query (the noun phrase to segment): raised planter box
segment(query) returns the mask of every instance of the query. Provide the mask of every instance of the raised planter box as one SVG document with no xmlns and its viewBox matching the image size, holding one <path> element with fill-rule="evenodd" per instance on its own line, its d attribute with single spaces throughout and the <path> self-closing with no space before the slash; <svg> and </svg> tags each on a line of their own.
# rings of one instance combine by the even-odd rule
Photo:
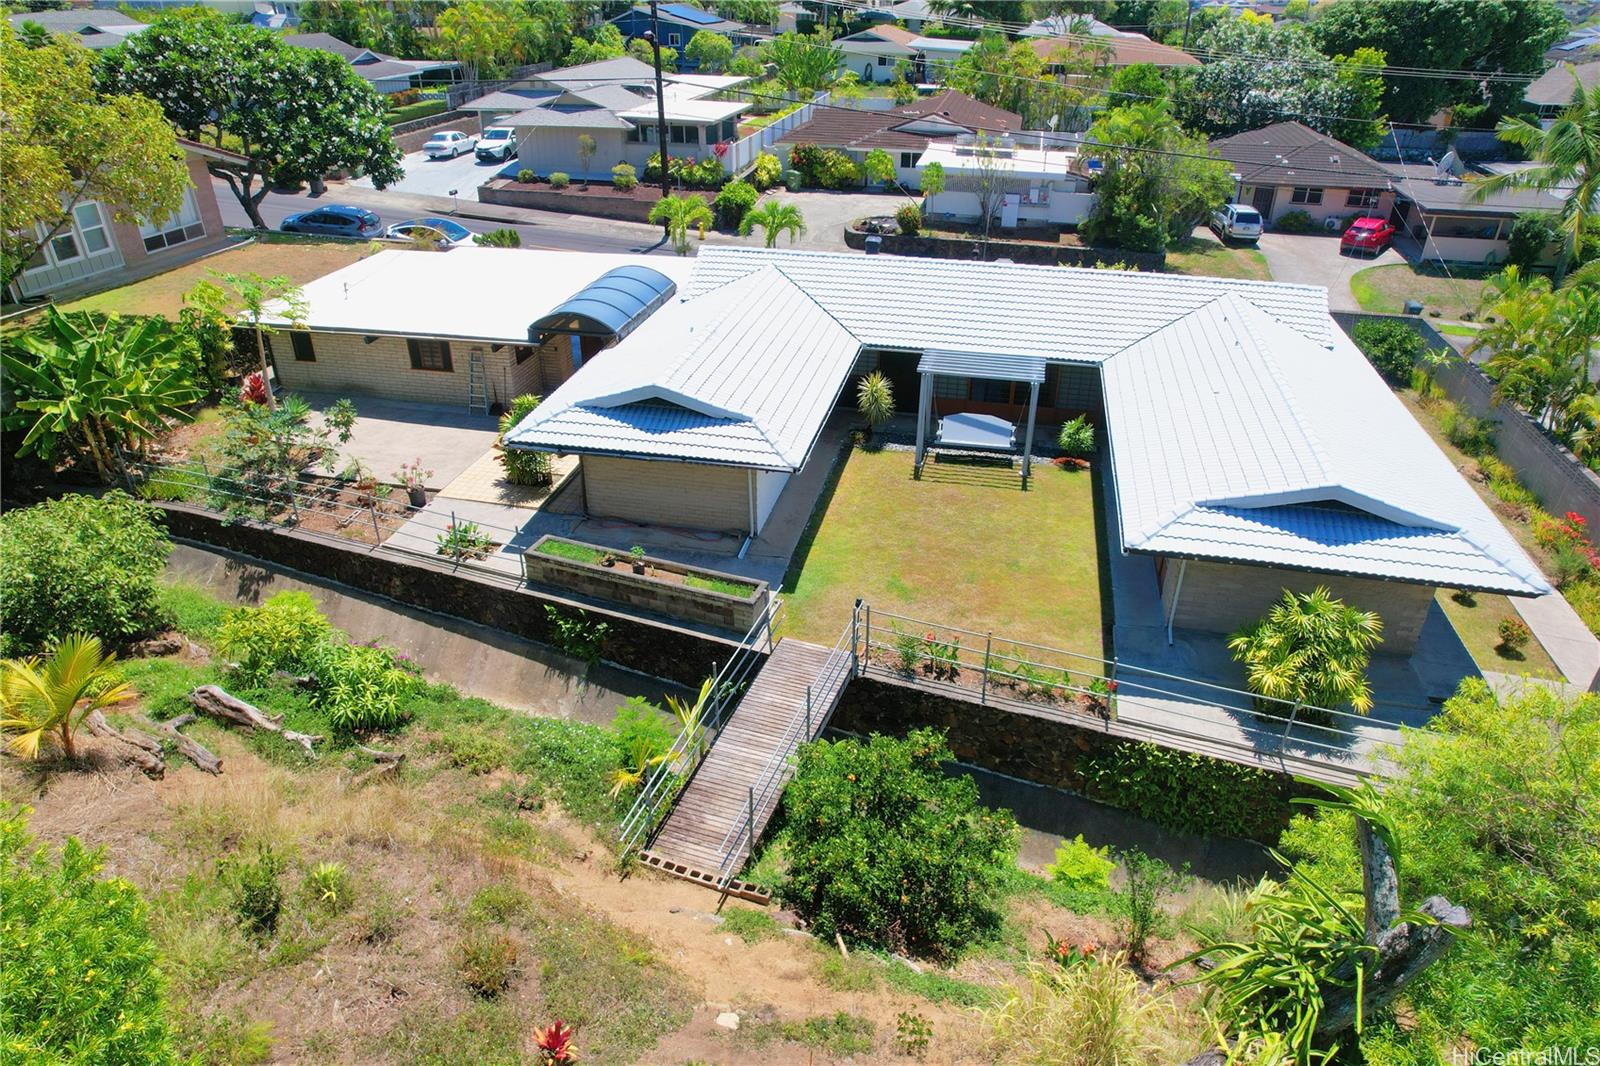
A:
<svg viewBox="0 0 1600 1066">
<path fill-rule="evenodd" d="M 648 223 L 649 212 L 660 198 L 660 187 L 641 185 L 627 192 L 618 191 L 607 182 L 596 180 L 585 191 L 577 178 L 567 189 L 557 190 L 545 184 L 526 184 L 499 177 L 479 187 L 478 195 L 479 202 Z M 674 194 L 700 197 L 710 205 L 716 193 L 703 191 L 679 190 Z"/>
<path fill-rule="evenodd" d="M 644 609 L 666 617 L 712 625 L 740 633 L 747 632 L 766 609 L 770 595 L 767 583 L 716 571 L 695 568 L 647 556 L 637 560 L 625 552 L 546 534 L 533 544 L 522 556 L 526 580 Z M 575 554 L 591 553 L 594 557 L 615 556 L 612 566 L 548 553 L 546 546 L 555 543 L 571 546 Z M 682 582 L 682 578 L 747 586 L 751 590 L 743 596 Z M 648 570 L 671 574 L 679 580 L 654 576 Z M 633 570 L 637 562 L 648 571 L 641 575 Z"/>
<path fill-rule="evenodd" d="M 1103 247 L 1061 246 L 1032 242 L 990 240 L 985 255 L 986 260 L 1007 259 L 1017 263 L 1092 267 L 1099 263 L 1121 263 L 1143 271 L 1162 271 L 1165 267 L 1165 254 Z M 881 236 L 881 252 L 887 254 L 969 260 L 974 259 L 973 250 L 983 242 L 974 239 L 920 235 L 914 237 L 895 234 Z M 847 226 L 844 235 L 847 247 L 862 251 L 870 234 Z"/>
</svg>

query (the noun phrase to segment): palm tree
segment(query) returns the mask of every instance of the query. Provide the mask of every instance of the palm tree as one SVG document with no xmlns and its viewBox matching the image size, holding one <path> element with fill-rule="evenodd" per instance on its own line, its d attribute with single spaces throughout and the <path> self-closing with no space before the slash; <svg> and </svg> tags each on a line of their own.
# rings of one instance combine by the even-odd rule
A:
<svg viewBox="0 0 1600 1066">
<path fill-rule="evenodd" d="M 104 654 L 99 638 L 75 633 L 55 644 L 43 664 L 37 656 L 0 662 L 0 729 L 14 734 L 7 747 L 24 758 L 37 758 L 42 739 L 51 735 L 67 758 L 75 758 L 74 733 L 85 717 L 93 711 L 128 700 L 135 695 L 129 683 L 115 681 L 115 654 Z"/>
<path fill-rule="evenodd" d="M 749 235 L 756 225 L 763 229 L 765 247 L 774 249 L 779 235 L 788 231 L 792 245 L 806 230 L 803 215 L 796 205 L 769 200 L 759 207 L 747 213 L 740 226 L 740 235 Z"/>
<path fill-rule="evenodd" d="M 872 432 L 892 418 L 894 413 L 894 401 L 892 385 L 882 372 L 876 370 L 861 379 L 857 393 L 857 407 L 867 424 L 869 438 Z"/>
<path fill-rule="evenodd" d="M 1519 147 L 1539 165 L 1524 170 L 1497 175 L 1479 183 L 1472 193 L 1476 201 L 1510 188 L 1528 188 L 1546 192 L 1571 186 L 1572 191 L 1558 214 L 1566 237 L 1554 271 L 1557 286 L 1563 280 L 1586 220 L 1600 212 L 1600 85 L 1585 90 L 1573 75 L 1576 87 L 1571 104 L 1547 129 L 1522 117 L 1503 117 L 1496 130 L 1500 139 Z"/>
<path fill-rule="evenodd" d="M 658 200 L 652 208 L 648 218 L 651 223 L 662 224 L 665 228 L 674 250 L 680 256 L 687 255 L 690 247 L 689 235 L 690 229 L 711 225 L 715 219 L 704 200 L 690 196 L 669 196 Z"/>
<path fill-rule="evenodd" d="M 715 679 L 707 677 L 703 682 L 693 702 L 681 700 L 670 694 L 666 697 L 668 705 L 678 719 L 683 732 L 689 735 L 691 742 L 685 753 L 696 753 L 705 744 L 706 716 L 711 708 Z"/>
<path fill-rule="evenodd" d="M 1285 590 L 1283 597 L 1264 618 L 1232 635 L 1228 645 L 1236 661 L 1245 663 L 1249 690 L 1267 699 L 1330 709 L 1347 702 L 1362 715 L 1372 708 L 1371 686 L 1365 674 L 1372 648 L 1381 641 L 1382 624 L 1377 614 L 1348 606 L 1322 586 L 1307 595 Z"/>
</svg>

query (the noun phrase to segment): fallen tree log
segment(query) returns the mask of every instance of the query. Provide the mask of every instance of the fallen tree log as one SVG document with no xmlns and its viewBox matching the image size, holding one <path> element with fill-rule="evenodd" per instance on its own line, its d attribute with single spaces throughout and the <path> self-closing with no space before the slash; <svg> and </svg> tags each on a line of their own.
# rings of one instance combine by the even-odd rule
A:
<svg viewBox="0 0 1600 1066">
<path fill-rule="evenodd" d="M 372 757 L 377 764 L 397 764 L 403 761 L 405 757 L 404 752 L 390 752 L 377 749 L 362 744 L 354 745 L 360 751 Z"/>
<path fill-rule="evenodd" d="M 281 724 L 281 716 L 269 716 L 251 704 L 232 695 L 215 685 L 205 685 L 192 690 L 188 697 L 192 705 L 202 712 L 223 721 L 251 729 L 277 733 L 289 742 L 299 745 L 310 758 L 316 755 L 312 744 L 322 741 L 324 737 L 285 729 Z"/>
<path fill-rule="evenodd" d="M 205 772 L 215 775 L 222 773 L 222 760 L 196 741 L 181 732 L 181 727 L 198 719 L 195 715 L 185 713 L 166 722 L 152 723 L 152 728 L 175 743 L 179 752 Z"/>
<path fill-rule="evenodd" d="M 120 731 L 109 725 L 100 710 L 94 710 L 84 720 L 84 725 L 93 736 L 116 741 L 123 747 L 120 753 L 124 761 L 140 770 L 153 780 L 163 779 L 166 767 L 162 746 L 156 739 L 136 730 Z"/>
</svg>

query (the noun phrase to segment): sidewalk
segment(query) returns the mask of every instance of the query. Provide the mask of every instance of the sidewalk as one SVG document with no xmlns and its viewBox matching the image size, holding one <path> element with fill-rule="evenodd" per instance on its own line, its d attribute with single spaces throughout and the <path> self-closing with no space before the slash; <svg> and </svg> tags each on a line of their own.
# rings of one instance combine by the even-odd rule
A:
<svg viewBox="0 0 1600 1066">
<path fill-rule="evenodd" d="M 1600 683 L 1600 642 L 1559 592 L 1534 598 L 1510 596 L 1509 600 L 1566 679 L 1578 689 L 1594 691 Z"/>
</svg>

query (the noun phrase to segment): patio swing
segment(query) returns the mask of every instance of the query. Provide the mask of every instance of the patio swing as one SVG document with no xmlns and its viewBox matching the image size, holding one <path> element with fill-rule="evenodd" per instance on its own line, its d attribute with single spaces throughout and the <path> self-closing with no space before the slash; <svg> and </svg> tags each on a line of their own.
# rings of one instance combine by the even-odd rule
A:
<svg viewBox="0 0 1600 1066">
<path fill-rule="evenodd" d="M 1030 395 L 1022 453 L 1022 483 L 1026 490 L 1031 472 L 1031 455 L 1040 387 L 1045 377 L 1046 361 L 1041 357 L 1018 356 L 926 350 L 917 368 L 921 376 L 914 473 L 920 479 L 928 448 L 965 452 L 989 452 L 1012 455 L 1017 452 L 1017 425 L 998 416 L 973 412 L 960 412 L 939 416 L 933 387 L 935 375 L 1029 383 Z M 931 441 L 927 438 L 930 420 L 935 423 Z"/>
</svg>

